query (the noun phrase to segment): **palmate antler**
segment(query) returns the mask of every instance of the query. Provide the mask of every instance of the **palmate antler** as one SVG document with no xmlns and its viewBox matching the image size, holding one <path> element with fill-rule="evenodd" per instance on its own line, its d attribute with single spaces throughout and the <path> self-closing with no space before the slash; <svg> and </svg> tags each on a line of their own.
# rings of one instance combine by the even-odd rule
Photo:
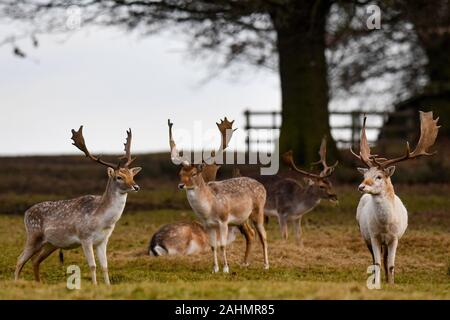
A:
<svg viewBox="0 0 450 320">
<path fill-rule="evenodd" d="M 172 131 L 173 123 L 168 118 L 169 136 L 169 143 L 171 151 L 171 159 L 174 164 L 180 164 L 184 166 L 189 166 L 191 162 L 181 156 L 178 151 L 174 140 Z"/>
<path fill-rule="evenodd" d="M 237 130 L 232 128 L 234 121 L 229 121 L 225 116 L 224 119 L 219 121 L 221 123 L 216 123 L 221 135 L 221 143 L 220 147 L 217 152 L 215 151 L 212 152 L 213 156 L 205 160 L 204 159 L 205 164 L 215 156 L 222 153 L 227 148 L 232 136 L 233 132 Z M 169 118 L 168 122 L 169 132 L 169 143 L 171 150 L 171 157 L 173 162 L 177 164 L 181 164 L 186 166 L 190 165 L 190 161 L 182 157 L 178 151 L 174 140 L 172 130 L 173 124 Z"/>
<path fill-rule="evenodd" d="M 221 134 L 221 145 L 218 152 L 223 152 L 228 146 L 230 140 L 231 140 L 233 133 L 238 129 L 233 129 L 234 120 L 230 122 L 227 118 L 228 117 L 224 117 L 224 120 L 220 120 L 220 123 L 216 123 L 217 126 Z"/>
<path fill-rule="evenodd" d="M 313 163 L 313 165 L 317 165 L 320 164 L 323 166 L 323 170 L 320 174 L 321 177 L 326 177 L 331 176 L 337 166 L 339 162 L 340 161 L 336 161 L 332 166 L 328 166 L 326 162 L 327 144 L 327 140 L 325 135 L 322 139 L 321 145 L 319 151 L 320 160 L 317 160 L 319 161 Z"/>
<path fill-rule="evenodd" d="M 281 157 L 284 163 L 290 167 L 292 169 L 298 172 L 308 178 L 313 179 L 321 179 L 321 176 L 317 174 L 311 173 L 301 169 L 296 166 L 293 157 L 293 151 L 291 150 L 281 155 Z"/>
<path fill-rule="evenodd" d="M 215 158 L 213 163 L 209 163 L 212 158 L 223 157 L 224 150 L 228 147 L 229 141 L 231 140 L 233 133 L 238 129 L 233 129 L 233 125 L 234 121 L 229 121 L 225 116 L 224 119 L 220 119 L 220 123 L 216 123 L 221 135 L 221 143 L 220 147 L 218 151 L 213 151 L 211 157 L 203 161 L 204 162 L 203 169 L 203 176 L 205 181 L 207 182 L 216 180 L 216 176 L 220 166 L 216 163 Z"/>
<path fill-rule="evenodd" d="M 124 147 L 125 155 L 120 158 L 120 160 L 126 160 L 126 162 L 121 166 L 128 169 L 129 165 L 137 158 L 132 158 L 131 155 L 131 146 L 132 136 L 131 127 L 128 131 L 127 129 L 127 136 L 125 144 L 124 142 Z"/>
<path fill-rule="evenodd" d="M 207 159 L 203 159 L 202 163 L 199 167 L 203 172 L 203 176 L 205 181 L 211 181 L 215 180 L 217 172 L 220 167 L 215 161 L 210 161 L 218 156 L 222 156 L 225 149 L 227 148 L 232 136 L 233 132 L 238 129 L 233 129 L 233 125 L 234 121 L 229 121 L 225 116 L 224 119 L 219 121 L 221 123 L 216 123 L 221 135 L 221 144 L 218 150 L 212 152 L 212 156 Z M 174 140 L 172 130 L 173 124 L 169 118 L 168 122 L 169 132 L 169 142 L 171 150 L 171 156 L 172 162 L 176 164 L 180 164 L 184 166 L 190 166 L 191 162 L 187 159 L 182 157 L 178 151 Z"/>
<path fill-rule="evenodd" d="M 224 119 L 220 119 L 220 123 L 216 123 L 221 135 L 221 143 L 220 147 L 217 151 L 213 151 L 212 154 L 214 158 L 217 155 L 221 155 L 228 146 L 233 134 L 237 129 L 233 129 L 234 119 L 233 121 L 229 121 L 226 116 Z M 209 163 L 209 160 L 213 157 L 211 157 L 204 161 Z"/>
<path fill-rule="evenodd" d="M 429 156 L 436 153 L 429 153 L 428 149 L 433 146 L 436 140 L 440 126 L 437 125 L 439 118 L 433 120 L 433 112 L 424 112 L 420 111 L 421 134 L 417 145 L 413 152 L 411 152 L 409 142 L 406 143 L 406 151 L 404 155 L 393 159 L 380 158 L 376 155 L 370 155 L 370 148 L 367 140 L 365 127 L 366 121 L 366 117 L 364 117 L 363 127 L 361 133 L 360 150 L 360 154 L 359 156 L 351 149 L 352 154 L 364 163 L 368 167 L 377 167 L 382 169 L 397 163 L 408 160 L 417 158 L 421 156 Z"/>
<path fill-rule="evenodd" d="M 78 131 L 71 129 L 72 135 L 71 139 L 75 142 L 71 143 L 84 153 L 86 157 L 87 157 L 93 161 L 103 165 L 114 169 L 121 168 L 126 168 L 136 159 L 132 159 L 130 151 L 131 145 L 132 134 L 130 128 L 127 132 L 127 141 L 125 144 L 125 155 L 120 159 L 127 159 L 126 163 L 122 165 L 120 162 L 116 164 L 102 160 L 100 157 L 93 156 L 87 149 L 83 135 L 83 126 L 80 126 Z"/>
<path fill-rule="evenodd" d="M 301 169 L 296 166 L 293 158 L 293 154 L 292 150 L 289 151 L 283 154 L 281 157 L 284 163 L 294 170 L 298 172 L 308 178 L 317 180 L 324 179 L 331 176 L 338 164 L 338 160 L 337 162 L 331 166 L 328 166 L 326 162 L 326 137 L 323 137 L 321 145 L 319 151 L 320 160 L 312 164 L 316 164 L 314 165 L 320 164 L 323 166 L 323 170 L 318 174 L 312 173 Z"/>
</svg>

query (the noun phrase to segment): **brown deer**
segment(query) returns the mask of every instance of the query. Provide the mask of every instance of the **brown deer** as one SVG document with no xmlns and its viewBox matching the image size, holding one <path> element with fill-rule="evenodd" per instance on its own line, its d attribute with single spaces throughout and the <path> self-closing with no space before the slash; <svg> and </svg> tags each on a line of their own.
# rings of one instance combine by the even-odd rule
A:
<svg viewBox="0 0 450 320">
<path fill-rule="evenodd" d="M 405 232 L 408 224 L 408 217 L 407 210 L 400 199 L 395 193 L 391 178 L 395 171 L 393 164 L 420 157 L 434 155 L 427 150 L 434 144 L 437 137 L 439 128 L 437 124 L 438 118 L 434 121 L 432 112 L 420 112 L 421 134 L 417 145 L 414 151 L 410 151 L 409 143 L 406 144 L 406 151 L 404 155 L 390 160 L 371 154 L 365 131 L 366 119 L 365 117 L 361 133 L 360 150 L 359 156 L 351 150 L 352 154 L 368 168 L 358 168 L 358 171 L 364 175 L 364 181 L 360 184 L 358 189 L 363 195 L 360 200 L 357 209 L 356 218 L 358 222 L 361 234 L 372 256 L 374 266 L 376 266 L 374 284 L 376 288 L 380 288 L 381 282 L 381 275 L 380 271 L 382 254 L 384 268 L 388 283 L 394 283 L 394 266 L 398 242 Z"/>
<path fill-rule="evenodd" d="M 186 190 L 187 197 L 191 207 L 203 224 L 209 236 L 211 246 L 213 253 L 214 263 L 213 272 L 219 272 L 217 253 L 217 241 L 222 252 L 223 272 L 229 272 L 226 250 L 226 245 L 229 225 L 236 226 L 246 235 L 245 225 L 249 218 L 255 227 L 263 247 L 264 263 L 264 268 L 269 269 L 266 234 L 264 227 L 264 207 L 266 199 L 266 191 L 263 185 L 256 180 L 246 177 L 240 177 L 219 181 L 205 181 L 204 175 L 207 165 L 205 161 L 197 165 L 193 164 L 187 159 L 180 156 L 172 135 L 172 124 L 169 119 L 169 139 L 172 162 L 183 165 L 179 173 L 180 179 L 179 188 Z M 217 124 L 222 137 L 220 149 L 215 155 L 223 156 L 223 152 L 230 140 L 233 132 L 232 126 L 233 122 L 229 122 L 226 118 Z M 248 265 L 248 259 L 251 246 L 251 236 L 247 235 L 246 240 L 246 251 L 244 259 L 244 265 Z"/>
<path fill-rule="evenodd" d="M 211 249 L 208 236 L 208 235 L 203 225 L 196 221 L 189 222 L 178 222 L 165 225 L 158 229 L 152 237 L 148 249 L 149 255 L 153 256 L 174 255 L 188 255 L 201 253 Z M 235 240 L 237 228 L 232 226 L 229 230 L 227 241 L 227 246 Z"/>
<path fill-rule="evenodd" d="M 321 164 L 324 169 L 318 174 L 299 169 L 295 164 L 293 159 L 292 150 L 282 155 L 282 160 L 292 169 L 299 173 L 305 178 L 307 185 L 305 186 L 295 179 L 278 176 L 274 176 L 269 178 L 261 179 L 266 188 L 268 195 L 264 212 L 267 217 L 272 216 L 278 218 L 282 238 L 288 240 L 288 222 L 292 221 L 294 225 L 296 241 L 298 245 L 303 246 L 302 231 L 301 223 L 303 215 L 311 211 L 324 199 L 337 203 L 337 196 L 329 179 L 339 162 L 329 167 L 326 162 L 326 138 L 323 137 L 319 153 L 321 159 L 314 165 Z"/>
<path fill-rule="evenodd" d="M 16 281 L 24 265 L 28 260 L 32 259 L 35 280 L 40 281 L 39 264 L 57 249 L 69 249 L 81 246 L 85 255 L 91 271 L 92 284 L 97 284 L 96 275 L 96 265 L 94 255 L 95 248 L 104 276 L 105 284 L 110 285 L 108 272 L 107 257 L 106 251 L 109 238 L 114 229 L 116 223 L 120 218 L 125 206 L 128 192 L 139 191 L 139 187 L 134 181 L 134 177 L 141 169 L 140 167 L 128 168 L 133 161 L 130 150 L 132 137 L 131 128 L 127 133 L 127 137 L 125 145 L 125 154 L 116 165 L 103 160 L 99 157 L 91 155 L 86 146 L 82 132 L 83 126 L 81 126 L 78 131 L 72 130 L 72 136 L 73 144 L 84 153 L 86 157 L 97 163 L 107 167 L 108 181 L 105 192 L 100 196 L 88 195 L 69 200 L 43 202 L 33 206 L 25 212 L 25 225 L 27 236 L 25 247 L 18 260 L 15 272 Z"/>
</svg>

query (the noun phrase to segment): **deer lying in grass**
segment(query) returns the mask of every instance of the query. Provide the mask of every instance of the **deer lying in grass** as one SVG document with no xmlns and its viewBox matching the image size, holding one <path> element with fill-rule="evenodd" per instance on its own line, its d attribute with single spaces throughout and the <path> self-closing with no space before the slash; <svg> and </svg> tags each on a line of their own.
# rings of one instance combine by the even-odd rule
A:
<svg viewBox="0 0 450 320">
<path fill-rule="evenodd" d="M 148 251 L 150 256 L 177 255 L 188 255 L 201 253 L 211 249 L 211 247 L 209 242 L 208 235 L 203 225 L 196 221 L 190 222 L 179 222 L 165 225 L 155 232 L 155 233 L 151 239 Z M 230 227 L 226 244 L 228 245 L 235 240 L 238 229 L 235 227 Z"/>
<path fill-rule="evenodd" d="M 139 186 L 134 182 L 134 177 L 141 169 L 140 167 L 128 168 L 133 161 L 130 150 L 132 135 L 131 130 L 127 132 L 127 139 L 125 145 L 125 154 L 117 164 L 107 162 L 90 154 L 85 144 L 82 132 L 83 126 L 78 131 L 72 130 L 74 145 L 84 153 L 86 157 L 99 164 L 106 166 L 109 177 L 105 192 L 102 196 L 87 195 L 72 200 L 52 201 L 40 203 L 33 206 L 25 212 L 25 225 L 27 236 L 25 247 L 18 260 L 15 272 L 16 281 L 24 265 L 31 258 L 32 260 L 35 280 L 40 282 L 39 264 L 57 249 L 69 249 L 81 246 L 85 255 L 91 271 L 92 284 L 97 284 L 96 275 L 96 265 L 94 255 L 94 247 L 103 271 L 105 283 L 110 284 L 107 261 L 107 243 L 116 223 L 120 218 L 124 209 L 128 192 L 139 190 Z"/>
<path fill-rule="evenodd" d="M 208 234 L 213 253 L 214 263 L 213 272 L 219 272 L 217 253 L 217 241 L 222 252 L 223 272 L 229 272 L 226 249 L 229 225 L 238 226 L 246 237 L 246 251 L 243 264 L 248 265 L 248 260 L 252 238 L 243 226 L 249 218 L 255 226 L 263 247 L 264 261 L 264 268 L 269 269 L 266 234 L 264 227 L 264 207 L 266 199 L 266 190 L 262 184 L 253 179 L 245 177 L 240 177 L 219 181 L 204 181 L 204 171 L 207 167 L 205 162 L 198 165 L 191 164 L 189 160 L 181 157 L 178 152 L 172 134 L 172 124 L 169 119 L 169 139 L 171 150 L 171 157 L 173 162 L 181 165 L 179 189 L 185 189 L 189 203 L 203 224 Z M 222 136 L 222 141 L 219 152 L 214 154 L 223 156 L 223 152 L 232 136 L 232 123 L 226 119 L 217 124 Z"/>
<path fill-rule="evenodd" d="M 437 123 L 438 119 L 434 120 L 432 112 L 420 112 L 421 134 L 417 145 L 414 151 L 410 151 L 409 143 L 407 143 L 405 155 L 389 160 L 371 154 L 365 131 L 366 118 L 365 117 L 361 134 L 360 147 L 360 152 L 358 156 L 351 150 L 352 154 L 356 156 L 367 168 L 357 168 L 364 176 L 364 180 L 359 186 L 359 191 L 364 193 L 359 202 L 356 216 L 362 237 L 365 241 L 372 256 L 375 267 L 375 286 L 379 289 L 381 281 L 380 271 L 382 255 L 385 272 L 388 283 L 394 283 L 394 271 L 396 252 L 399 240 L 407 230 L 408 218 L 407 211 L 401 200 L 395 193 L 391 178 L 395 170 L 393 164 L 423 156 L 430 156 L 428 149 L 434 144 L 437 137 L 439 127 Z"/>
<path fill-rule="evenodd" d="M 271 177 L 264 182 L 268 195 L 264 212 L 267 217 L 272 216 L 278 218 L 282 238 L 288 240 L 288 222 L 292 221 L 295 228 L 295 237 L 298 245 L 303 246 L 302 231 L 301 223 L 303 215 L 311 211 L 324 199 L 328 200 L 334 203 L 337 203 L 337 196 L 329 179 L 339 162 L 329 167 L 326 162 L 326 138 L 324 137 L 322 141 L 319 153 L 320 160 L 313 164 L 321 164 L 324 168 L 318 175 L 298 168 L 294 162 L 292 152 L 290 151 L 282 155 L 282 159 L 289 167 L 302 175 L 307 182 L 307 187 L 303 186 L 300 182 L 294 179 L 277 176 Z"/>
</svg>

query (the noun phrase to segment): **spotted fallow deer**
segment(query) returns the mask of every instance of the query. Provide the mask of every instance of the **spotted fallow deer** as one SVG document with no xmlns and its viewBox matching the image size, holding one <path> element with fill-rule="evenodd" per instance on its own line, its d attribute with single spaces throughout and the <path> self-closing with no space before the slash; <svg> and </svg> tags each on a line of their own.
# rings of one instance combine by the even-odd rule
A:
<svg viewBox="0 0 450 320">
<path fill-rule="evenodd" d="M 211 248 L 209 242 L 208 235 L 203 225 L 196 221 L 189 222 L 180 222 L 168 224 L 163 226 L 155 232 L 151 239 L 148 251 L 150 256 L 177 255 L 190 255 L 205 252 Z M 236 233 L 239 232 L 237 227 L 230 227 L 227 240 L 227 246 L 236 239 Z"/>
<path fill-rule="evenodd" d="M 318 174 L 313 173 L 299 168 L 294 163 L 292 151 L 287 152 L 282 155 L 282 159 L 289 167 L 303 176 L 306 182 L 306 186 L 295 179 L 276 176 L 263 180 L 265 186 L 267 191 L 267 199 L 264 213 L 268 217 L 274 217 L 278 218 L 282 238 L 288 240 L 288 222 L 292 221 L 294 225 L 296 242 L 299 246 L 303 247 L 302 230 L 301 222 L 303 215 L 311 211 L 320 203 L 322 199 L 337 203 L 337 196 L 329 179 L 338 164 L 338 162 L 329 167 L 326 162 L 326 139 L 324 136 L 319 150 L 320 160 L 312 164 L 319 164 L 323 166 L 323 170 Z"/>
<path fill-rule="evenodd" d="M 24 265 L 28 260 L 32 259 L 35 280 L 40 282 L 39 264 L 57 249 L 69 249 L 81 246 L 85 255 L 91 271 L 92 284 L 97 284 L 96 275 L 96 265 L 94 255 L 94 248 L 103 272 L 105 283 L 110 284 L 107 261 L 107 243 L 116 223 L 120 218 L 124 209 L 128 192 L 139 191 L 139 187 L 134 181 L 134 177 L 141 169 L 140 167 L 128 168 L 134 160 L 131 156 L 131 145 L 132 135 L 131 130 L 127 131 L 127 137 L 125 145 L 125 155 L 119 159 L 118 164 L 107 162 L 98 157 L 91 155 L 86 146 L 82 132 L 83 126 L 81 126 L 78 131 L 72 130 L 72 136 L 73 144 L 79 149 L 91 160 L 107 167 L 107 173 L 109 177 L 106 189 L 102 196 L 88 195 L 69 200 L 43 202 L 35 205 L 26 211 L 24 220 L 27 236 L 25 247 L 18 260 L 15 272 L 16 281 Z"/>
<path fill-rule="evenodd" d="M 179 188 L 185 190 L 191 207 L 203 224 L 209 236 L 210 243 L 213 253 L 214 263 L 213 272 L 219 272 L 217 253 L 217 241 L 222 252 L 223 272 L 227 273 L 229 270 L 226 252 L 226 247 L 229 225 L 239 227 L 246 237 L 246 250 L 244 258 L 244 265 L 248 265 L 248 261 L 251 245 L 251 236 L 247 235 L 244 226 L 250 218 L 255 227 L 263 247 L 264 263 L 264 269 L 269 268 L 266 234 L 264 226 L 264 207 L 266 199 L 266 191 L 263 185 L 256 180 L 246 177 L 238 177 L 221 181 L 206 181 L 203 177 L 207 160 L 197 165 L 193 164 L 187 159 L 180 156 L 172 135 L 172 124 L 169 119 L 169 139 L 172 162 L 176 164 L 181 164 Z M 216 157 L 223 156 L 223 153 L 229 142 L 233 133 L 232 124 L 226 118 L 217 124 L 222 137 L 219 151 L 215 153 Z"/>
<path fill-rule="evenodd" d="M 365 131 L 366 117 L 364 121 L 360 141 L 360 151 L 358 155 L 351 150 L 352 154 L 360 160 L 367 168 L 358 168 L 358 171 L 364 175 L 364 180 L 359 186 L 359 191 L 364 193 L 359 202 L 356 215 L 361 234 L 371 254 L 375 267 L 375 286 L 379 288 L 381 284 L 381 275 L 380 271 L 383 254 L 383 265 L 388 283 L 394 283 L 394 269 L 396 253 L 398 242 L 407 229 L 408 221 L 407 210 L 400 199 L 395 193 L 391 178 L 395 170 L 393 164 L 423 156 L 429 156 L 433 154 L 427 151 L 434 144 L 438 134 L 439 127 L 437 123 L 438 119 L 434 120 L 432 112 L 420 112 L 421 132 L 418 143 L 414 151 L 410 151 L 409 143 L 406 144 L 406 151 L 404 155 L 390 160 L 371 154 Z"/>
</svg>

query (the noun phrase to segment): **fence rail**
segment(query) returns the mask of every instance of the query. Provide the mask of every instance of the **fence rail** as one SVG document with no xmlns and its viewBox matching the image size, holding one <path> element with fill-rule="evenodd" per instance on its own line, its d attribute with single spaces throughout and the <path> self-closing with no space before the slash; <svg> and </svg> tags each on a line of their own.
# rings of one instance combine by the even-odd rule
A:
<svg viewBox="0 0 450 320">
<path fill-rule="evenodd" d="M 414 113 L 413 110 L 405 110 L 401 111 L 329 111 L 331 130 L 339 148 L 346 148 L 350 146 L 355 146 L 359 141 L 359 137 L 364 115 L 378 118 L 377 125 L 366 125 L 368 131 L 374 130 L 379 132 L 383 127 L 383 131 L 387 133 L 393 133 L 400 138 L 411 139 L 414 132 L 415 126 L 413 118 Z M 244 114 L 246 121 L 245 130 L 247 131 L 246 146 L 248 151 L 253 143 L 263 143 L 273 144 L 273 139 L 254 139 L 255 131 L 264 130 L 275 130 L 279 132 L 280 127 L 277 123 L 281 123 L 281 111 L 261 111 L 245 110 Z M 259 125 L 252 125 L 252 118 L 267 118 L 267 124 Z M 400 124 L 391 124 L 388 126 L 384 126 L 388 119 L 399 118 L 405 120 Z M 388 141 L 376 138 L 370 140 L 371 143 L 382 145 Z M 346 121 L 339 121 L 338 118 L 346 118 Z"/>
</svg>

